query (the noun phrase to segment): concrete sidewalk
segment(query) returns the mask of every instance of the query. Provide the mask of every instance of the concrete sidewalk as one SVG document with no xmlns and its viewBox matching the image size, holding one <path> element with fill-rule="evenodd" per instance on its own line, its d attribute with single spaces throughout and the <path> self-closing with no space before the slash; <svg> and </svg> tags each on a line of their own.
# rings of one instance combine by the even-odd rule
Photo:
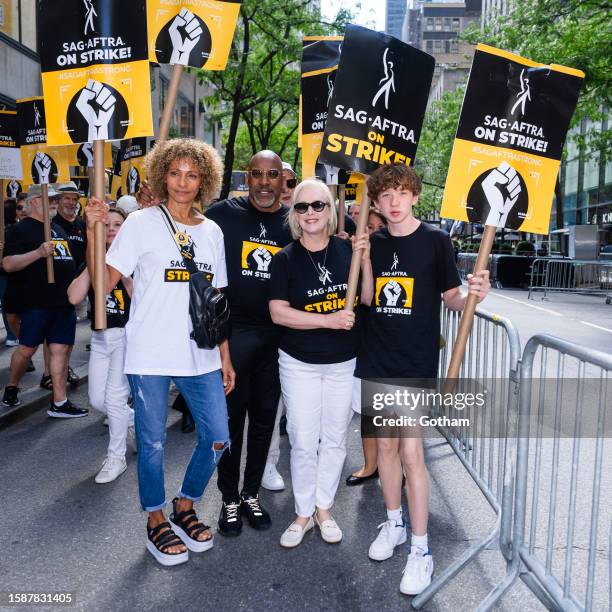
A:
<svg viewBox="0 0 612 612">
<path fill-rule="evenodd" d="M 43 351 L 41 346 L 34 356 L 33 360 L 36 370 L 25 374 L 20 383 L 21 392 L 19 396 L 22 404 L 14 408 L 8 408 L 0 403 L 0 429 L 18 421 L 28 416 L 33 412 L 47 406 L 51 397 L 51 393 L 44 389 L 40 388 L 39 384 L 44 370 Z M 85 346 L 90 343 L 91 331 L 89 319 L 77 324 L 75 344 L 70 361 L 70 365 L 81 378 L 81 384 L 86 383 L 89 354 Z M 0 382 L 2 393 L 8 380 L 11 356 L 15 348 L 4 346 L 5 330 L 0 317 L 0 336 L 2 340 L 0 346 Z"/>
</svg>

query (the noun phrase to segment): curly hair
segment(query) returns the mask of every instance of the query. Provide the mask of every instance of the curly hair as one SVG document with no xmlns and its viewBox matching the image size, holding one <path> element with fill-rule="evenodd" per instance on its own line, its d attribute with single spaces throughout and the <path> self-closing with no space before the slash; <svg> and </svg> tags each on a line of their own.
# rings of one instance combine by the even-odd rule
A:
<svg viewBox="0 0 612 612">
<path fill-rule="evenodd" d="M 377 201 L 380 194 L 388 189 L 401 188 L 408 190 L 415 196 L 420 194 L 422 189 L 422 183 L 420 178 L 413 168 L 400 163 L 381 166 L 372 173 L 367 180 L 367 185 L 368 195 L 373 201 Z"/>
<path fill-rule="evenodd" d="M 199 170 L 201 177 L 201 181 L 199 199 L 201 204 L 205 206 L 218 195 L 221 185 L 223 166 L 217 151 L 210 145 L 194 139 L 175 139 L 158 143 L 146 156 L 145 163 L 147 178 L 154 194 L 163 199 L 167 198 L 166 176 L 172 162 L 179 159 L 188 159 L 195 163 Z"/>
</svg>

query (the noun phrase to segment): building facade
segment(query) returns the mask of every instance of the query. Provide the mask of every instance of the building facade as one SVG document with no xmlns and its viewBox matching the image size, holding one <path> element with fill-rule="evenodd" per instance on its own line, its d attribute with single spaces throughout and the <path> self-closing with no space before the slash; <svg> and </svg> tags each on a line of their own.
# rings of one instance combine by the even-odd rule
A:
<svg viewBox="0 0 612 612">
<path fill-rule="evenodd" d="M 407 0 L 386 0 L 385 13 L 385 33 L 393 36 L 397 38 L 401 38 L 402 32 L 402 28 L 407 7 Z"/>
</svg>

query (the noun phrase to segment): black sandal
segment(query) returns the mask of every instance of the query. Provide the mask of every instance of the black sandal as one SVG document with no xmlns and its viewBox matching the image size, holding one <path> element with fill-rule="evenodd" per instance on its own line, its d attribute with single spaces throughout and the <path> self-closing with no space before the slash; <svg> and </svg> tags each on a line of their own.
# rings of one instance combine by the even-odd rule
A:
<svg viewBox="0 0 612 612">
<path fill-rule="evenodd" d="M 166 521 L 152 528 L 147 525 L 147 535 L 148 537 L 146 546 L 148 551 L 152 554 L 159 563 L 165 566 L 171 566 L 180 564 L 188 561 L 188 550 L 178 553 L 172 553 L 166 552 L 170 547 L 183 544 L 182 540 L 177 535 L 173 530 L 171 524 Z"/>
<path fill-rule="evenodd" d="M 173 512 L 169 519 L 173 526 L 177 534 L 188 549 L 194 552 L 203 552 L 213 547 L 214 543 L 214 538 L 211 533 L 211 537 L 205 540 L 199 540 L 198 537 L 203 533 L 210 530 L 210 526 L 208 526 L 199 521 L 195 511 L 192 509 L 180 512 L 177 512 L 176 505 L 178 501 L 178 497 L 173 499 Z"/>
</svg>

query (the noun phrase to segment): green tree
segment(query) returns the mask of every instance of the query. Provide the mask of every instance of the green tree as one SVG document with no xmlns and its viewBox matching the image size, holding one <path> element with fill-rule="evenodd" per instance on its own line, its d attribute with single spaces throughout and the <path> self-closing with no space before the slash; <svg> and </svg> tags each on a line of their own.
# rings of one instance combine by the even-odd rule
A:
<svg viewBox="0 0 612 612">
<path fill-rule="evenodd" d="M 221 197 L 226 197 L 229 191 L 232 169 L 244 168 L 251 154 L 262 148 L 272 148 L 286 159 L 297 161 L 296 151 L 300 76 L 300 63 L 303 34 L 313 35 L 342 32 L 348 17 L 347 11 L 341 11 L 332 23 L 323 23 L 318 11 L 312 9 L 310 0 L 287 0 L 281 4 L 274 0 L 243 0 L 226 70 L 217 72 L 201 72 L 200 77 L 213 83 L 217 90 L 210 101 L 215 107 L 214 118 L 224 121 L 225 168 Z"/>
</svg>

